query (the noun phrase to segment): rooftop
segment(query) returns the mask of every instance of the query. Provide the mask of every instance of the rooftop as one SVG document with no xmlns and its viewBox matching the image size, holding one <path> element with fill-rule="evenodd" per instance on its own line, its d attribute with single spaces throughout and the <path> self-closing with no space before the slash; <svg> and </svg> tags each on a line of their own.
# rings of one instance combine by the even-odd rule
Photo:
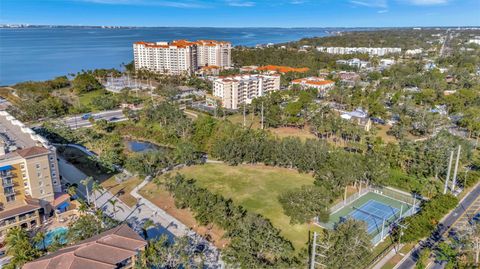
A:
<svg viewBox="0 0 480 269">
<path fill-rule="evenodd" d="M 18 205 L 10 209 L 2 211 L 0 211 L 0 220 L 8 219 L 10 218 L 37 210 L 41 208 L 39 200 L 31 198 L 27 198 L 23 200 L 18 202 Z"/>
<path fill-rule="evenodd" d="M 137 254 L 138 250 L 146 246 L 147 242 L 143 239 L 126 224 L 123 224 L 72 246 L 66 247 L 43 257 L 23 265 L 23 269 L 81 269 L 85 268 L 94 269 L 110 269 L 117 268 L 117 264 Z"/>
<path fill-rule="evenodd" d="M 286 66 L 267 65 L 267 66 L 258 67 L 257 70 L 262 71 L 273 71 L 283 73 L 293 72 L 304 73 L 309 71 L 309 68 L 303 67 L 305 68 L 297 68 Z"/>
<path fill-rule="evenodd" d="M 209 46 L 226 45 L 230 44 L 232 43 L 223 41 L 207 40 L 200 40 L 196 41 L 180 40 L 175 40 L 169 43 L 165 42 L 148 42 L 142 41 L 136 42 L 133 44 L 142 45 L 146 47 L 161 48 L 177 47 L 178 48 L 186 48 L 195 45 L 205 46 Z"/>
</svg>

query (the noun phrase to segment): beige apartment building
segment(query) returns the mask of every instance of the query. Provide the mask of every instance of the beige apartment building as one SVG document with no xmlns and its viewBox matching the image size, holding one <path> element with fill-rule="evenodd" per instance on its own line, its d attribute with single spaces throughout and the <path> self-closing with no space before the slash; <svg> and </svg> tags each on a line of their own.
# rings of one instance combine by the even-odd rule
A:
<svg viewBox="0 0 480 269">
<path fill-rule="evenodd" d="M 0 188 L 0 237 L 3 237 L 8 229 L 14 227 L 19 227 L 30 228 L 40 224 L 42 214 L 48 214 L 53 210 L 52 205 L 55 199 L 55 193 L 61 193 L 62 191 L 55 148 L 41 143 L 43 139 L 9 115 L 0 115 L 0 177 L 1 181 Z"/>
<path fill-rule="evenodd" d="M 218 98 L 221 100 L 222 106 L 228 109 L 238 109 L 240 104 L 250 104 L 254 98 L 262 96 L 270 92 L 280 90 L 280 75 L 238 75 L 236 76 L 225 77 L 214 80 L 213 85 L 213 96 Z"/>
<path fill-rule="evenodd" d="M 170 42 L 137 42 L 133 44 L 134 58 L 135 67 L 137 70 L 144 69 L 159 73 L 176 75 L 185 74 L 191 74 L 201 67 L 208 66 L 214 66 L 223 68 L 231 66 L 231 43 L 227 42 L 208 40 L 201 40 L 193 42 L 185 40 L 178 40 Z"/>
</svg>

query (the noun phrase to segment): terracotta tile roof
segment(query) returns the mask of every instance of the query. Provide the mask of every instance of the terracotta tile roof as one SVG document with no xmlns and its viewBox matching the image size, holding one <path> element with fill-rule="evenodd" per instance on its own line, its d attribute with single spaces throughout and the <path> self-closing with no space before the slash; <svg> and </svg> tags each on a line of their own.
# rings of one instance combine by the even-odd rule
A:
<svg viewBox="0 0 480 269">
<path fill-rule="evenodd" d="M 159 48 L 169 48 L 170 46 L 174 46 L 178 48 L 186 48 L 194 45 L 209 46 L 213 46 L 230 44 L 229 42 L 210 40 L 200 40 L 192 42 L 187 40 L 175 40 L 166 45 L 159 45 L 153 42 L 148 42 L 140 41 L 133 43 L 138 45 L 142 45 L 146 47 Z"/>
<path fill-rule="evenodd" d="M 296 79 L 291 82 L 294 84 L 302 84 L 315 85 L 322 86 L 320 85 L 325 85 L 334 84 L 335 82 L 330 80 L 326 80 L 320 77 L 307 77 L 309 78 L 304 78 Z"/>
<path fill-rule="evenodd" d="M 49 153 L 49 150 L 43 147 L 35 146 L 33 147 L 27 148 L 19 150 L 16 151 L 17 154 L 24 158 L 27 158 L 33 156 L 40 155 L 44 154 Z"/>
<path fill-rule="evenodd" d="M 72 246 L 67 247 L 24 265 L 22 269 L 81 269 L 85 268 L 94 269 L 104 269 L 117 268 L 117 264 L 135 255 L 139 249 L 143 248 L 147 243 L 141 237 L 125 224 L 119 226 Z"/>
<path fill-rule="evenodd" d="M 68 200 L 69 202 L 70 198 L 70 195 L 67 193 L 54 193 L 54 201 L 52 203 L 53 208 L 55 208 L 60 205 L 64 202 Z"/>
<path fill-rule="evenodd" d="M 257 70 L 262 71 L 273 71 L 283 73 L 293 72 L 304 73 L 309 71 L 309 68 L 295 68 L 287 66 L 280 66 L 272 65 L 268 65 L 266 66 L 258 67 Z"/>
<path fill-rule="evenodd" d="M 316 85 L 323 85 L 334 84 L 335 82 L 330 80 L 318 81 L 314 81 L 310 80 L 305 82 L 307 83 L 305 84 Z"/>
</svg>

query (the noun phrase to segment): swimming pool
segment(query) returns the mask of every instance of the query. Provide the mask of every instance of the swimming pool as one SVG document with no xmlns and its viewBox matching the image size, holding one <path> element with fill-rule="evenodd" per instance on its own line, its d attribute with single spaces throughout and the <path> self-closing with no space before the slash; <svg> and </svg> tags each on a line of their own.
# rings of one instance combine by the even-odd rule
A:
<svg viewBox="0 0 480 269">
<path fill-rule="evenodd" d="M 67 236 L 68 228 L 66 227 L 58 227 L 53 229 L 46 232 L 44 240 L 36 245 L 36 247 L 42 249 L 46 248 L 51 245 L 56 237 L 58 237 L 59 241 L 63 244 L 67 243 Z"/>
</svg>

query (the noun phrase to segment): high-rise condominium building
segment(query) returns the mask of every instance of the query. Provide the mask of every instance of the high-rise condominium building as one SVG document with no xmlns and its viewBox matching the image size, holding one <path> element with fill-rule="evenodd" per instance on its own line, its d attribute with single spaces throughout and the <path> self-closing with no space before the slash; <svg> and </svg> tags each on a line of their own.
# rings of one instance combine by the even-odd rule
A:
<svg viewBox="0 0 480 269">
<path fill-rule="evenodd" d="M 135 69 L 144 69 L 159 73 L 179 75 L 180 74 L 190 74 L 194 72 L 199 68 L 205 66 L 229 67 L 231 64 L 231 43 L 209 40 L 201 40 L 194 42 L 183 40 L 179 40 L 171 42 L 137 42 L 133 44 Z"/>
<path fill-rule="evenodd" d="M 43 213 L 48 214 L 54 209 L 52 205 L 55 199 L 55 193 L 59 194 L 62 191 L 55 148 L 48 145 L 45 140 L 37 135 L 30 129 L 4 111 L 0 113 L 0 220 L 0 237 L 5 235 L 6 231 L 10 228 L 19 226 L 29 228 L 40 224 L 41 220 L 40 215 Z"/>
<path fill-rule="evenodd" d="M 280 88 L 280 75 L 236 75 L 238 76 L 225 77 L 214 80 L 213 87 L 213 95 L 221 100 L 223 107 L 230 109 L 238 109 L 240 104 L 250 104 L 253 99 L 273 91 L 278 91 Z"/>
</svg>

